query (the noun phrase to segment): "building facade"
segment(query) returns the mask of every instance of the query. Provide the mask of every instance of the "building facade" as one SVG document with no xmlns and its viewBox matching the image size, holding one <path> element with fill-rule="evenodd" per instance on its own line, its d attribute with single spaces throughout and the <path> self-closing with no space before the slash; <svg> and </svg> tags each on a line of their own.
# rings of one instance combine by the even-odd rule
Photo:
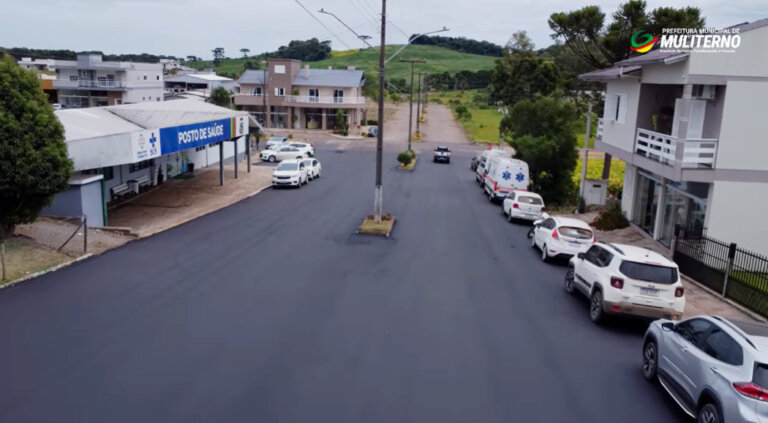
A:
<svg viewBox="0 0 768 423">
<path fill-rule="evenodd" d="M 288 59 L 268 60 L 267 67 L 263 70 L 247 70 L 239 80 L 240 92 L 235 95 L 235 105 L 250 113 L 263 125 L 270 128 L 305 129 L 333 129 L 337 119 L 341 114 L 349 125 L 350 130 L 360 125 L 365 117 L 365 99 L 362 92 L 365 79 L 363 71 L 352 68 L 342 70 L 338 69 L 312 69 L 306 64 L 302 69 L 300 61 Z"/>
<path fill-rule="evenodd" d="M 56 77 L 52 80 L 51 89 L 56 91 L 56 101 L 64 108 L 74 108 L 106 106 L 154 101 L 163 101 L 163 65 L 159 63 L 116 62 L 102 61 L 102 54 L 78 54 L 77 60 L 33 59 L 24 58 L 18 63 L 23 67 L 36 70 L 41 73 L 52 73 Z"/>
<path fill-rule="evenodd" d="M 761 117 L 768 108 L 768 53 L 764 47 L 768 40 L 768 19 L 737 26 L 741 33 L 741 45 L 731 52 L 714 53 L 706 51 L 655 51 L 617 63 L 611 68 L 582 75 L 582 79 L 606 82 L 606 95 L 603 119 L 599 120 L 595 148 L 626 162 L 622 207 L 628 219 L 668 246 L 677 225 L 704 232 L 713 237 L 736 243 L 745 248 L 768 254 L 764 240 L 766 232 L 762 213 L 768 206 L 768 145 L 764 138 L 768 131 L 768 119 Z"/>
</svg>

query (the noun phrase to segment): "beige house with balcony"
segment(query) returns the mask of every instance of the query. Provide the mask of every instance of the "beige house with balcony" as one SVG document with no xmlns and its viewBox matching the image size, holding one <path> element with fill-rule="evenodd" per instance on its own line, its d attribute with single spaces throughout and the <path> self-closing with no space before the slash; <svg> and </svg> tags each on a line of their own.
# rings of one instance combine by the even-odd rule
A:
<svg viewBox="0 0 768 423">
<path fill-rule="evenodd" d="M 626 162 L 622 207 L 628 219 L 664 244 L 669 244 L 676 224 L 700 230 L 714 237 L 737 243 L 745 248 L 767 253 L 765 212 L 768 208 L 768 49 L 768 18 L 755 22 L 737 25 L 741 39 L 741 45 L 730 52 L 716 52 L 696 50 L 674 51 L 657 50 L 617 63 L 611 68 L 584 74 L 582 79 L 606 82 L 605 114 L 599 121 L 595 148 Z"/>
<path fill-rule="evenodd" d="M 271 128 L 310 129 L 332 129 L 340 109 L 347 120 L 351 130 L 363 122 L 365 110 L 365 99 L 362 94 L 365 79 L 363 71 L 354 69 L 311 69 L 308 64 L 302 68 L 300 61 L 288 59 L 268 60 L 266 70 L 248 70 L 239 78 L 240 92 L 234 96 L 235 105 L 251 113 L 262 125 Z"/>
</svg>

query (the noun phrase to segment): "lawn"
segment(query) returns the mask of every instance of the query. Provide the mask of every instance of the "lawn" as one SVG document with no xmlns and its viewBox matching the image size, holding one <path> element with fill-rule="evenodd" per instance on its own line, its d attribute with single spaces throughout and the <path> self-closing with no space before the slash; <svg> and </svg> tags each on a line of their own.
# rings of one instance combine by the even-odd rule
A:
<svg viewBox="0 0 768 423">
<path fill-rule="evenodd" d="M 609 181 L 609 192 L 618 193 L 623 189 L 623 183 L 625 167 L 625 162 L 612 157 Z M 589 157 L 587 165 L 587 179 L 600 179 L 602 174 L 604 159 Z M 579 183 L 580 181 L 583 158 L 580 156 L 578 162 L 573 174 L 573 178 L 574 182 Z"/>
<path fill-rule="evenodd" d="M 65 262 L 72 259 L 68 256 L 46 247 L 37 244 L 32 240 L 22 237 L 15 237 L 6 241 L 7 280 L 4 281 L 0 279 L 0 286 L 8 282 L 49 268 Z"/>
</svg>

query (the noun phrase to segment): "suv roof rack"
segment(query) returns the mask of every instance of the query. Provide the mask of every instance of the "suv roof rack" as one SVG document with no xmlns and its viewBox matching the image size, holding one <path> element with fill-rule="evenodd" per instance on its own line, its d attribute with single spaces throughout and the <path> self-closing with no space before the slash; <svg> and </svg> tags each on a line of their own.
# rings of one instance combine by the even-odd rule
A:
<svg viewBox="0 0 768 423">
<path fill-rule="evenodd" d="M 719 316 L 710 316 L 714 319 L 724 324 L 733 330 L 737 333 L 750 345 L 757 350 L 757 348 L 751 341 L 744 332 L 744 331 L 739 328 L 734 324 L 728 320 Z"/>
</svg>

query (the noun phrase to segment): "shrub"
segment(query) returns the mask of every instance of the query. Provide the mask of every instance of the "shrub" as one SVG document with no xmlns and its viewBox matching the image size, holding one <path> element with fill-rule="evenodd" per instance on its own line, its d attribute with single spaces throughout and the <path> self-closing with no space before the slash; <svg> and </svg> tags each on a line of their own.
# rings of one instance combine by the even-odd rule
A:
<svg viewBox="0 0 768 423">
<path fill-rule="evenodd" d="M 459 120 L 466 120 L 471 119 L 472 116 L 467 107 L 463 105 L 460 105 L 455 108 L 456 115 Z"/>
<path fill-rule="evenodd" d="M 415 156 L 414 152 L 411 150 L 407 150 L 398 154 L 397 159 L 397 161 L 401 163 L 403 166 L 407 165 L 412 161 Z"/>
<path fill-rule="evenodd" d="M 293 134 L 291 133 L 290 132 L 287 136 L 288 139 L 293 139 Z"/>
<path fill-rule="evenodd" d="M 391 93 L 390 95 L 390 99 L 395 102 L 397 102 L 401 101 L 401 97 L 400 94 L 396 93 Z"/>
<path fill-rule="evenodd" d="M 441 99 L 437 97 L 434 97 L 430 99 L 429 102 L 435 104 L 442 104 L 442 100 Z"/>
<path fill-rule="evenodd" d="M 481 104 L 476 107 L 480 110 L 486 110 L 490 108 L 491 107 L 486 104 Z"/>
<path fill-rule="evenodd" d="M 591 223 L 595 228 L 602 230 L 611 230 L 624 228 L 629 226 L 629 222 L 622 212 L 620 202 L 616 200 L 608 200 L 604 208 Z"/>
<path fill-rule="evenodd" d="M 448 101 L 449 104 L 454 105 L 461 105 L 461 101 L 457 99 L 452 99 Z"/>
<path fill-rule="evenodd" d="M 372 119 L 368 119 L 367 121 L 367 125 L 371 126 L 375 126 L 378 125 L 378 120 Z"/>
</svg>

